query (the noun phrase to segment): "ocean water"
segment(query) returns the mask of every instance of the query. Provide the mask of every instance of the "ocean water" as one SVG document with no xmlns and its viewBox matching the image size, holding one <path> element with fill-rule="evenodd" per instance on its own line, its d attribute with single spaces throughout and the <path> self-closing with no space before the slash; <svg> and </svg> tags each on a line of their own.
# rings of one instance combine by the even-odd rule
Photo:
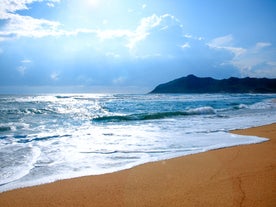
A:
<svg viewBox="0 0 276 207">
<path fill-rule="evenodd" d="M 165 94 L 128 95 L 99 94 L 51 94 L 47 95 L 0 95 L 0 192 L 17 188 L 52 182 L 57 180 L 88 175 L 94 175 L 112 172 L 132 167 L 143 163 L 166 159 L 225 147 L 266 141 L 268 139 L 256 137 L 235 135 L 227 132 L 232 129 L 244 128 L 276 122 L 276 95 L 270 94 Z"/>
</svg>

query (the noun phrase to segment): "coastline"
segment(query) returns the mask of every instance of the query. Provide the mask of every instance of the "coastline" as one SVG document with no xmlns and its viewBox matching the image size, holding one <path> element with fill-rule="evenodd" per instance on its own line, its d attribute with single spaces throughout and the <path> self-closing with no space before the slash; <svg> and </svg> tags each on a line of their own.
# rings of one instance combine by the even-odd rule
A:
<svg viewBox="0 0 276 207">
<path fill-rule="evenodd" d="M 244 135 L 251 135 L 269 138 L 269 141 L 256 144 L 245 145 L 225 148 L 163 161 L 144 164 L 130 169 L 108 174 L 69 179 L 43 185 L 14 190 L 6 192 L 0 193 L 0 206 L 11 207 L 54 206 L 62 206 L 66 207 L 75 206 L 234 206 L 276 206 L 276 153 L 276 123 L 268 125 L 240 130 L 230 131 L 233 133 Z"/>
</svg>

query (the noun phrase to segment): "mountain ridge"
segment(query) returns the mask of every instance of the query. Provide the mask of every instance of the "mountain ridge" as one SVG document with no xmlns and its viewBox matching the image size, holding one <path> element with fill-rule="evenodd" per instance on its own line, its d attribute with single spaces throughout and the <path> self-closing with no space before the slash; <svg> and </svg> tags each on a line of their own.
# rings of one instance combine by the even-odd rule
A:
<svg viewBox="0 0 276 207">
<path fill-rule="evenodd" d="M 198 77 L 192 74 L 173 80 L 166 83 L 161 84 L 155 87 L 150 93 L 276 93 L 276 79 L 260 78 L 249 78 L 251 77 L 241 78 L 231 77 L 227 79 L 220 80 L 209 77 Z"/>
</svg>

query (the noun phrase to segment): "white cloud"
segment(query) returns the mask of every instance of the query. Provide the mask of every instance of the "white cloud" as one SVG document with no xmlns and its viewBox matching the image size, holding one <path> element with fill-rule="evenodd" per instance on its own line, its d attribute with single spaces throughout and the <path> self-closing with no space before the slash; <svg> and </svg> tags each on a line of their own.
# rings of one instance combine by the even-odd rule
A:
<svg viewBox="0 0 276 207">
<path fill-rule="evenodd" d="M 191 47 L 189 43 L 187 42 L 182 45 L 181 46 L 182 49 L 189 48 Z"/>
<path fill-rule="evenodd" d="M 141 19 L 140 23 L 137 27 L 135 31 L 129 36 L 129 39 L 127 45 L 126 45 L 130 50 L 134 48 L 138 42 L 139 42 L 145 39 L 150 33 L 152 29 L 158 27 L 156 26 L 160 26 L 163 21 L 168 18 L 177 22 L 178 24 L 178 20 L 173 16 L 169 14 L 165 14 L 160 16 L 158 16 L 155 14 L 152 15 Z M 159 29 L 162 30 L 167 29 L 168 25 L 161 25 L 163 26 Z"/>
<path fill-rule="evenodd" d="M 29 5 L 36 2 L 45 2 L 49 7 L 49 5 L 54 6 L 55 4 L 60 2 L 60 0 L 1 0 L 0 9 L 0 19 L 6 19 L 10 18 L 6 15 L 13 13 L 14 13 L 17 11 L 23 10 L 27 10 L 29 9 L 28 5 Z"/>
<path fill-rule="evenodd" d="M 47 0 L 49 1 L 45 4 L 49 7 L 55 7 L 55 4 L 60 2 L 60 0 Z"/>
<path fill-rule="evenodd" d="M 164 30 L 168 30 L 170 28 L 168 27 L 170 26 L 166 25 L 160 29 L 161 31 Z"/>
<path fill-rule="evenodd" d="M 0 6 L 0 18 L 2 19 L 6 19 L 6 14 L 9 13 L 13 13 L 19 10 L 26 10 L 28 9 L 27 4 L 30 4 L 34 2 L 41 1 L 39 0 L 6 0 L 2 0 Z"/>
<path fill-rule="evenodd" d="M 262 77 L 266 74 L 270 74 L 274 73 L 274 76 L 276 76 L 276 66 L 272 64 L 274 60 L 273 58 L 274 54 L 274 52 L 270 51 L 265 51 L 264 48 L 270 46 L 270 42 L 269 44 L 262 44 L 256 43 L 255 47 L 248 48 L 247 47 L 246 52 L 238 56 L 235 56 L 230 62 L 231 64 L 240 69 L 242 75 L 245 76 L 258 76 Z M 263 73 L 261 71 L 265 72 L 266 73 L 261 74 Z"/>
<path fill-rule="evenodd" d="M 55 21 L 51 21 L 44 19 L 40 19 L 34 18 L 30 16 L 26 16 L 15 13 L 18 11 L 25 10 L 29 9 L 28 5 L 35 2 L 43 2 L 43 0 L 15 0 L 11 1 L 7 0 L 3 0 L 0 5 L 0 20 L 6 20 L 7 22 L 0 31 L 0 40 L 3 41 L 11 39 L 15 37 L 36 37 L 38 38 L 46 36 L 51 36 L 62 35 L 66 32 L 59 30 L 60 23 Z M 46 3 L 53 4 L 58 2 L 61 0 L 47 0 Z"/>
<path fill-rule="evenodd" d="M 25 64 L 29 63 L 33 62 L 32 61 L 28 59 L 25 59 L 21 61 L 21 63 L 25 63 Z"/>
<path fill-rule="evenodd" d="M 50 78 L 55 81 L 59 80 L 59 73 L 55 72 L 53 72 L 52 74 L 51 72 Z"/>
<path fill-rule="evenodd" d="M 49 7 L 54 7 L 56 6 L 52 3 L 48 2 L 47 5 Z"/>
<path fill-rule="evenodd" d="M 33 62 L 29 59 L 24 59 L 20 61 L 21 65 L 17 67 L 17 71 L 22 75 L 24 76 L 26 72 L 27 71 L 29 66 L 31 65 L 28 65 L 32 63 Z"/>
<path fill-rule="evenodd" d="M 184 35 L 185 38 L 190 39 L 197 40 L 201 41 L 204 40 L 204 37 L 191 35 L 191 34 L 188 33 Z"/>
<path fill-rule="evenodd" d="M 255 48 L 258 50 L 263 48 L 271 46 L 271 43 L 267 42 L 260 42 L 256 43 L 256 44 Z"/>
<path fill-rule="evenodd" d="M 148 6 L 145 4 L 143 4 L 142 7 L 144 9 Z"/>
<path fill-rule="evenodd" d="M 227 51 L 234 55 L 231 59 L 222 63 L 223 64 L 230 64 L 239 69 L 242 76 L 250 76 L 263 77 L 269 74 L 276 76 L 276 66 L 270 63 L 274 63 L 274 52 L 269 50 L 264 50 L 272 44 L 268 42 L 257 42 L 253 47 L 245 48 L 241 47 L 233 46 L 233 41 L 234 39 L 232 35 L 227 35 L 225 36 L 219 37 L 212 40 L 207 44 L 211 49 L 217 49 Z"/>
<path fill-rule="evenodd" d="M 242 55 L 242 54 L 246 52 L 246 49 L 245 49 L 241 47 L 236 47 L 232 46 L 233 38 L 233 36 L 231 35 L 227 35 L 225 36 L 219 37 L 212 40 L 208 43 L 207 44 L 210 48 L 217 49 L 221 49 L 226 50 L 232 53 L 236 56 Z"/>
<path fill-rule="evenodd" d="M 140 24 L 137 28 L 136 31 L 141 32 L 143 32 L 150 29 L 155 27 L 159 25 L 163 18 L 167 17 L 167 14 L 160 16 L 158 16 L 155 14 L 152 15 L 141 19 Z"/>
<path fill-rule="evenodd" d="M 246 51 L 246 49 L 241 47 L 232 47 L 228 46 L 230 47 L 225 47 L 221 49 L 229 50 L 228 51 L 233 53 L 235 56 L 239 56 L 245 53 Z"/>
<path fill-rule="evenodd" d="M 178 20 L 173 16 L 169 14 L 165 14 L 160 16 L 153 14 L 153 15 L 146 17 L 142 18 L 139 23 L 135 30 L 123 29 L 98 30 L 88 30 L 87 32 L 91 33 L 95 33 L 100 40 L 103 41 L 110 39 L 121 38 L 123 38 L 126 42 L 124 46 L 128 48 L 130 50 L 134 49 L 139 42 L 146 39 L 151 33 L 153 29 L 158 27 L 159 25 L 160 27 L 160 31 L 168 29 L 170 25 L 169 25 L 164 21 L 168 19 L 171 20 L 180 26 L 180 24 Z M 77 32 L 85 32 L 81 30 L 80 30 Z"/>
<path fill-rule="evenodd" d="M 45 20 L 46 19 L 36 19 L 29 16 L 23 16 L 16 14 L 9 14 L 9 20 L 8 24 L 3 27 L 5 31 L 0 31 L 0 36 L 5 37 L 9 37 L 13 36 L 20 37 L 34 37 L 38 38 L 46 36 L 54 36 L 59 35 L 63 32 L 57 29 L 60 25 L 58 22 Z"/>
<path fill-rule="evenodd" d="M 17 71 L 22 75 L 24 76 L 27 69 L 27 67 L 25 66 L 19 66 L 18 68 L 17 66 Z"/>
<path fill-rule="evenodd" d="M 194 37 L 190 34 L 185 34 L 184 37 L 187 38 L 191 38 Z"/>
<path fill-rule="evenodd" d="M 129 30 L 124 30 L 120 29 L 116 30 L 117 29 L 113 30 L 104 30 L 90 31 L 92 32 L 96 32 L 98 38 L 102 40 L 111 39 L 115 38 L 128 37 L 132 35 L 132 32 Z"/>
<path fill-rule="evenodd" d="M 210 40 L 212 41 L 207 44 L 211 47 L 218 48 L 226 47 L 224 46 L 227 45 L 231 44 L 233 40 L 233 36 L 229 34 L 229 35 L 224 36 L 215 38 L 216 39 Z"/>
</svg>

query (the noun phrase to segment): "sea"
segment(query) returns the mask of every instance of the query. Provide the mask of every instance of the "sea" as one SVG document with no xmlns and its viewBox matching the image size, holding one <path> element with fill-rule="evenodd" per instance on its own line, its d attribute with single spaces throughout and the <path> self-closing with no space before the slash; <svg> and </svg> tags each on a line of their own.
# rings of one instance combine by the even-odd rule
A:
<svg viewBox="0 0 276 207">
<path fill-rule="evenodd" d="M 252 127 L 276 122 L 276 94 L 141 94 L 137 95 L 133 94 L 41 94 L 39 95 L 0 95 L 0 192 L 23 187 L 38 185 L 64 179 L 90 175 L 98 175 L 123 170 L 142 164 L 226 147 L 264 142 L 266 138 L 230 134 L 229 130 Z"/>
</svg>

